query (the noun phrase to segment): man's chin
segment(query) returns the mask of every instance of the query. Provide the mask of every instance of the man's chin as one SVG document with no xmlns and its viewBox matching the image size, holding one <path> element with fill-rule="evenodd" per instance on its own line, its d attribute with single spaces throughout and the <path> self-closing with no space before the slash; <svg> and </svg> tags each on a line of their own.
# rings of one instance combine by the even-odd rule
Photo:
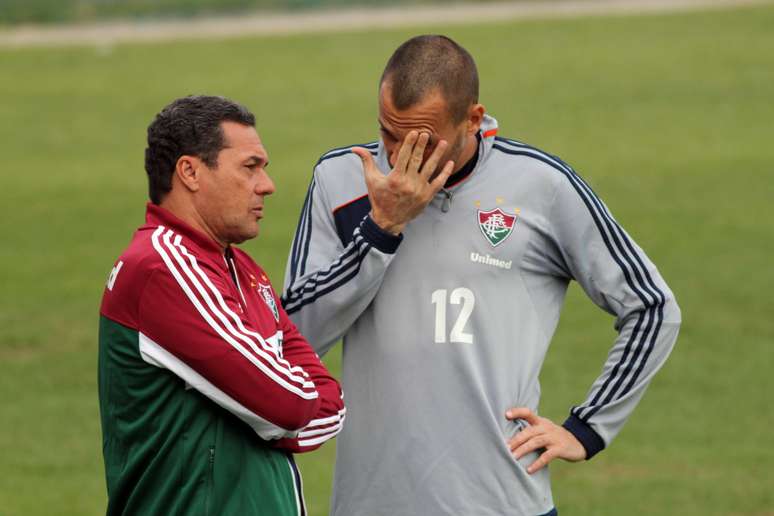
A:
<svg viewBox="0 0 774 516">
<path fill-rule="evenodd" d="M 249 240 L 256 238 L 259 234 L 259 227 L 256 225 L 255 227 L 248 230 L 241 231 L 237 233 L 232 234 L 230 240 L 229 238 L 229 243 L 234 244 L 240 244 Z"/>
</svg>

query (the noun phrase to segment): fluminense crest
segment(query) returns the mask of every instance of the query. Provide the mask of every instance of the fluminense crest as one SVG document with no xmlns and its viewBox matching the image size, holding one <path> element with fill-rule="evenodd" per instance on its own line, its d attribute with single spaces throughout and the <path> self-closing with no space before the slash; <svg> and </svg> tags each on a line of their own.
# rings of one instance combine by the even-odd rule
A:
<svg viewBox="0 0 774 516">
<path fill-rule="evenodd" d="M 275 320 L 279 322 L 279 314 L 277 305 L 275 299 L 273 295 L 271 286 L 267 284 L 258 283 L 258 288 L 260 296 L 273 313 Z"/>
<path fill-rule="evenodd" d="M 477 210 L 478 221 L 481 232 L 493 247 L 496 247 L 504 241 L 511 233 L 517 218 L 517 215 L 510 215 L 504 212 L 500 208 L 496 208 L 488 211 Z"/>
</svg>

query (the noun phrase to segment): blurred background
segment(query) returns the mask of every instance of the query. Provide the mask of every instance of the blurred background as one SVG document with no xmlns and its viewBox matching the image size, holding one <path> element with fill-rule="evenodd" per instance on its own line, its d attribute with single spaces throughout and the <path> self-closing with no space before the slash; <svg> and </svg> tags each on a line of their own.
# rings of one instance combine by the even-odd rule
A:
<svg viewBox="0 0 774 516">
<path fill-rule="evenodd" d="M 221 15 L 252 13 L 256 11 L 270 11 L 279 12 L 359 6 L 430 4 L 441 4 L 440 0 L 252 0 L 31 0 L 3 0 L 0 4 L 0 21 L 5 25 L 24 23 L 92 22 L 97 20 L 126 19 L 146 19 L 156 20 L 162 17 L 189 18 L 212 14 Z"/>
<path fill-rule="evenodd" d="M 3 0 L 0 4 L 0 23 L 10 26 L 21 23 L 46 24 L 68 22 L 93 22 L 98 20 L 135 19 L 157 20 L 161 18 L 192 18 L 210 15 L 252 14 L 257 11 L 282 12 L 295 12 L 307 10 L 357 6 L 361 7 L 397 5 L 441 4 L 441 0 Z"/>
<path fill-rule="evenodd" d="M 764 2 L 663 2 L 586 1 L 522 2 L 524 9 L 554 4 L 560 17 L 547 12 L 526 20 L 511 13 L 485 21 L 446 24 L 414 16 L 415 1 L 403 1 L 404 22 L 381 28 L 336 30 L 335 17 L 303 33 L 199 38 L 203 21 L 286 12 L 299 15 L 365 6 L 350 0 L 34 0 L 0 0 L 0 509 L 1 516 L 102 514 L 106 503 L 96 386 L 97 318 L 101 294 L 113 263 L 143 219 L 146 189 L 143 159 L 146 126 L 171 99 L 193 93 L 221 94 L 243 103 L 256 113 L 258 129 L 270 155 L 277 193 L 268 199 L 260 237 L 242 246 L 267 270 L 276 288 L 281 288 L 289 245 L 315 161 L 329 148 L 377 139 L 377 81 L 389 55 L 405 39 L 424 32 L 447 34 L 467 48 L 478 62 L 482 102 L 499 121 L 501 135 L 529 143 L 568 160 L 606 202 L 618 220 L 647 252 L 675 292 L 683 312 L 683 328 L 675 350 L 616 442 L 588 463 L 551 465 L 555 500 L 561 515 L 774 515 L 772 373 L 774 369 L 774 225 L 771 214 L 774 187 L 774 5 Z M 599 370 L 615 335 L 612 319 L 598 309 L 573 284 L 541 377 L 543 415 L 562 421 L 570 406 L 581 401 Z M 122 41 L 9 43 L 22 27 L 43 34 L 75 21 L 85 28 L 120 19 L 141 32 L 147 21 L 176 20 L 192 30 L 171 41 Z M 327 515 L 335 442 L 300 459 L 310 515 Z M 340 347 L 324 358 L 338 375 Z M 372 15 L 377 22 L 388 1 L 372 0 Z M 472 17 L 490 4 L 466 4 Z M 577 5 L 598 5 L 593 14 Z M 160 39 L 166 28 L 156 23 Z"/>
</svg>

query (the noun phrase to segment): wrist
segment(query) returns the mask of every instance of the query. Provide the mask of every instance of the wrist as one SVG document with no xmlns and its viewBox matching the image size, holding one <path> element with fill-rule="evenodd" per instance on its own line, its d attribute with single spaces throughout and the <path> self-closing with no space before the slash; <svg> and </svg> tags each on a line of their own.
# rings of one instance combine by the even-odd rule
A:
<svg viewBox="0 0 774 516">
<path fill-rule="evenodd" d="M 395 253 L 403 238 L 402 234 L 395 235 L 384 230 L 374 222 L 370 215 L 367 215 L 360 224 L 360 231 L 363 238 L 375 248 L 384 253 L 391 254 Z"/>
<path fill-rule="evenodd" d="M 586 451 L 586 460 L 590 459 L 600 451 L 605 448 L 605 443 L 601 436 L 587 423 L 583 421 L 576 416 L 571 414 L 562 425 L 566 429 L 575 436 Z"/>
<path fill-rule="evenodd" d="M 374 223 L 383 231 L 391 234 L 395 236 L 400 235 L 406 224 L 404 223 L 396 223 L 388 219 L 383 217 L 372 210 L 369 214 L 369 216 Z"/>
</svg>

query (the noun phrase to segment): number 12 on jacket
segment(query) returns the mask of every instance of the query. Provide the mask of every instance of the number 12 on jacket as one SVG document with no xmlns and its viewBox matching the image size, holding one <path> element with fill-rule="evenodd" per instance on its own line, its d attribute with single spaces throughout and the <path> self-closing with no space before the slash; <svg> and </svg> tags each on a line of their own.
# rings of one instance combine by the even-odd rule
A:
<svg viewBox="0 0 774 516">
<path fill-rule="evenodd" d="M 435 326 L 434 341 L 437 343 L 447 343 L 445 342 L 457 343 L 472 344 L 474 339 L 473 334 L 465 332 L 465 326 L 473 311 L 475 304 L 475 298 L 474 294 L 470 289 L 463 287 L 459 287 L 452 290 L 450 296 L 447 289 L 439 289 L 434 291 L 431 297 L 431 301 L 435 306 Z M 449 334 L 447 340 L 447 303 L 455 305 L 463 304 Z"/>
</svg>

